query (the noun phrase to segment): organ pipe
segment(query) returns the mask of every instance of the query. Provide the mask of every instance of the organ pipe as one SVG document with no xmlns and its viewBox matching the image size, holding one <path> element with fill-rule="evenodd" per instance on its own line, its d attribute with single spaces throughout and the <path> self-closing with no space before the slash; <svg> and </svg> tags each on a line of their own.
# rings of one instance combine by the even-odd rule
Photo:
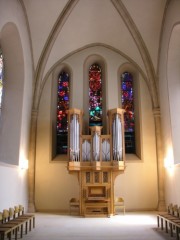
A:
<svg viewBox="0 0 180 240">
<path fill-rule="evenodd" d="M 79 150 L 80 152 L 79 145 L 80 136 L 79 125 L 78 118 L 77 114 L 73 114 L 72 117 L 70 124 L 70 160 L 73 161 L 79 161 Z"/>
<path fill-rule="evenodd" d="M 100 145 L 99 136 L 97 132 L 96 131 L 93 137 L 93 156 L 95 161 L 99 161 L 100 148 L 99 145 Z"/>
<path fill-rule="evenodd" d="M 117 160 L 118 161 L 122 160 L 122 127 L 121 120 L 118 115 L 119 114 L 116 114 L 113 122 L 113 132 L 112 130 L 113 134 L 113 160 Z"/>
</svg>

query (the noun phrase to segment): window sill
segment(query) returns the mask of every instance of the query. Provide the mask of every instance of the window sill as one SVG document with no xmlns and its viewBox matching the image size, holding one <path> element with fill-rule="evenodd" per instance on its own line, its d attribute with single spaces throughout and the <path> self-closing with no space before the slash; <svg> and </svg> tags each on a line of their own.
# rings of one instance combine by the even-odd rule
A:
<svg viewBox="0 0 180 240">
<path fill-rule="evenodd" d="M 60 155 L 61 154 L 57 155 L 53 158 L 52 158 L 51 162 L 67 162 L 68 160 L 68 156 L 64 154 Z"/>
<path fill-rule="evenodd" d="M 141 161 L 141 159 L 135 154 L 125 154 L 125 161 L 130 161 L 128 162 L 133 161 L 133 162 L 136 161 Z"/>
</svg>

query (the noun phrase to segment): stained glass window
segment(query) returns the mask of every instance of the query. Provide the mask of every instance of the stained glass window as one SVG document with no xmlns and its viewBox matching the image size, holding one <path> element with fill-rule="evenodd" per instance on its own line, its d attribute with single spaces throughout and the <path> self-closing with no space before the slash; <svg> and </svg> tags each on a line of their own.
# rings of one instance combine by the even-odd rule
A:
<svg viewBox="0 0 180 240">
<path fill-rule="evenodd" d="M 58 81 L 58 88 L 57 107 L 57 149 L 57 154 L 67 154 L 68 136 L 68 127 L 67 114 L 66 112 L 69 108 L 69 89 L 70 77 L 68 73 L 64 71 L 62 71 L 59 76 Z"/>
<path fill-rule="evenodd" d="M 0 50 L 0 110 L 2 105 L 2 101 L 3 87 L 3 69 L 4 71 L 3 64 L 3 55 L 1 49 Z"/>
<path fill-rule="evenodd" d="M 92 65 L 91 66 L 89 70 L 89 126 L 102 126 L 102 74 L 101 67 L 97 64 L 96 63 Z"/>
<path fill-rule="evenodd" d="M 128 153 L 135 153 L 135 129 L 134 110 L 134 101 L 133 82 L 133 76 L 128 72 L 124 72 L 121 76 L 121 81 L 122 101 L 122 108 L 126 110 L 126 111 L 124 114 L 124 119 L 125 137 L 125 152 Z"/>
</svg>

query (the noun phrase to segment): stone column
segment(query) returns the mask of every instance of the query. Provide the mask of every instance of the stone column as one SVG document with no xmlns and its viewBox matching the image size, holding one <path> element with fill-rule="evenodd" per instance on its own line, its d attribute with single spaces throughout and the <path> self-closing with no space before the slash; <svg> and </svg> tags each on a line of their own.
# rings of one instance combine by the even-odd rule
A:
<svg viewBox="0 0 180 240">
<path fill-rule="evenodd" d="M 36 139 L 37 121 L 37 116 L 38 114 L 36 110 L 32 110 L 31 119 L 31 125 L 30 140 L 29 157 L 29 162 L 28 179 L 28 187 L 29 187 L 28 191 L 29 195 L 28 204 L 28 212 L 35 212 L 35 165 L 36 147 Z"/>
<path fill-rule="evenodd" d="M 161 125 L 160 108 L 157 108 L 153 109 L 153 110 L 155 126 L 156 145 L 157 162 L 157 166 L 158 184 L 158 211 L 165 211 L 166 209 L 165 202 L 165 198 L 164 179 L 165 171 L 164 166 L 164 162 L 163 155 L 164 157 L 163 151 L 163 147 L 162 134 Z"/>
</svg>

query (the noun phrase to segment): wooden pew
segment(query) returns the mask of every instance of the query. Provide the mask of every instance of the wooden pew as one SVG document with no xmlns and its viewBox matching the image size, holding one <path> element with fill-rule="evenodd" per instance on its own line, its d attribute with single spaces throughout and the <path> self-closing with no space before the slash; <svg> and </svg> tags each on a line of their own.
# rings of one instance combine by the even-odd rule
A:
<svg viewBox="0 0 180 240">
<path fill-rule="evenodd" d="M 169 231 L 170 229 L 170 234 L 172 238 L 173 236 L 173 230 L 175 230 L 176 235 L 176 239 L 180 240 L 179 239 L 180 227 L 180 207 L 176 206 L 178 205 L 169 204 L 168 207 L 167 212 L 159 213 L 157 216 L 157 224 L 159 228 L 160 226 L 163 231 L 164 227 L 164 223 L 165 225 L 165 229 L 168 234 L 168 229 Z M 169 229 L 168 228 L 169 225 Z"/>
<path fill-rule="evenodd" d="M 35 228 L 35 215 L 33 214 L 25 214 L 24 211 L 24 207 L 21 205 L 17 206 L 15 206 L 14 209 L 14 217 L 20 219 L 21 219 L 25 221 L 27 221 L 28 224 L 29 222 L 29 231 L 31 231 L 32 227 Z M 26 226 L 26 233 L 27 231 L 27 224 Z"/>
<path fill-rule="evenodd" d="M 34 229 L 35 227 L 35 215 L 33 214 L 25 214 L 24 211 L 24 207 L 21 205 L 17 206 L 13 207 L 15 208 L 9 208 L 9 210 L 5 209 L 4 208 L 3 212 L 0 212 L 0 239 L 3 240 L 4 240 L 6 236 L 9 240 L 11 240 L 14 234 L 15 240 L 17 240 L 18 236 L 18 232 L 20 231 L 20 238 L 24 237 L 23 236 L 23 231 L 25 228 L 25 234 L 27 234 L 29 229 L 30 232 L 33 226 Z M 28 229 L 28 225 L 29 223 L 29 227 Z"/>
<path fill-rule="evenodd" d="M 4 211 L 3 209 L 3 213 L 0 213 L 0 222 L 1 220 L 0 229 L 0 234 L 1 240 L 4 240 L 6 236 L 10 240 L 12 239 L 12 235 L 16 236 L 15 237 L 15 240 L 17 240 L 17 236 L 19 228 L 21 227 L 21 223 L 12 223 L 8 220 L 9 214 L 8 215 L 8 210 L 5 209 Z"/>
</svg>

